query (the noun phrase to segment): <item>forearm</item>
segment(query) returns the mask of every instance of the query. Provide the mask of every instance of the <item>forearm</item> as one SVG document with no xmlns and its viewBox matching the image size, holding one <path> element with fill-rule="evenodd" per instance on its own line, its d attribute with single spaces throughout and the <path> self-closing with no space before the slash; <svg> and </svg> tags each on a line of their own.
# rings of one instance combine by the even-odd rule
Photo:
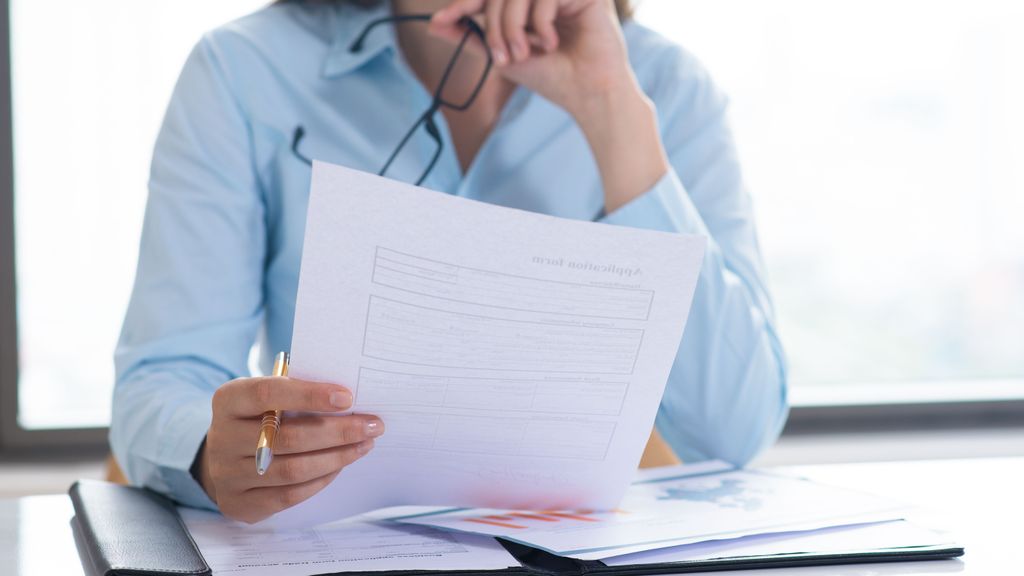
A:
<svg viewBox="0 0 1024 576">
<path fill-rule="evenodd" d="M 605 200 L 605 213 L 611 213 L 653 187 L 668 172 L 669 164 L 659 132 L 656 112 L 653 104 L 630 77 L 623 85 L 589 96 L 570 110 L 584 134 L 594 156 L 602 180 Z"/>
<path fill-rule="evenodd" d="M 784 359 L 770 314 L 735 272 L 729 269 L 720 254 L 712 247 L 703 266 L 686 328 L 658 415 L 658 425 L 665 438 L 684 460 L 717 458 L 744 465 L 776 439 L 785 420 L 787 409 Z"/>
<path fill-rule="evenodd" d="M 605 223 L 639 227 L 669 232 L 682 232 L 709 236 L 709 241 L 685 331 L 658 415 L 658 429 L 683 461 L 717 458 L 740 464 L 747 462 L 778 435 L 786 414 L 785 364 L 780 343 L 774 329 L 770 302 L 760 279 L 760 272 L 750 261 L 739 258 L 726 258 L 718 239 L 713 236 L 674 171 L 670 170 L 653 188 L 603 219 Z"/>
</svg>

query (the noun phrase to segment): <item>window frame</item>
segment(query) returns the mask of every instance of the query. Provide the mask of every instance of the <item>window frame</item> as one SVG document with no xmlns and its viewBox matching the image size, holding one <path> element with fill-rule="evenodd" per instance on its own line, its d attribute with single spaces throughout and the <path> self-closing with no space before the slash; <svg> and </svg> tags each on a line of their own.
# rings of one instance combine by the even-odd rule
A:
<svg viewBox="0 0 1024 576">
<path fill-rule="evenodd" d="M 18 421 L 18 360 L 15 253 L 13 124 L 10 27 L 10 4 L 8 0 L 0 0 L 0 454 L 23 453 L 99 453 L 107 451 L 107 427 L 31 430 L 22 428 Z M 886 403 L 882 401 L 868 404 L 821 404 L 792 406 L 784 435 L 822 434 L 879 431 L 913 431 L 951 429 L 978 429 L 1000 427 L 1024 427 L 1024 398 L 971 400 L 962 396 L 952 401 L 942 401 Z"/>
<path fill-rule="evenodd" d="M 1018 428 L 1024 430 L 1024 399 L 1011 398 L 1003 400 L 967 400 L 915 402 L 856 404 L 822 404 L 793 406 L 783 432 L 783 436 L 795 436 L 864 433 L 888 433 Z"/>
</svg>

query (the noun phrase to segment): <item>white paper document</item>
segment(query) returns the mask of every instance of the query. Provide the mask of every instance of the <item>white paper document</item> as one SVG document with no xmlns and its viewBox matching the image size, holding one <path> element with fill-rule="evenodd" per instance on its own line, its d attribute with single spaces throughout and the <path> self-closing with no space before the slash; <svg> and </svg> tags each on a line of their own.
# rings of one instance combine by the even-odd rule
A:
<svg viewBox="0 0 1024 576">
<path fill-rule="evenodd" d="M 387 506 L 416 504 L 536 509 L 615 508 L 633 477 L 681 340 L 707 238 L 570 220 L 497 206 L 428 190 L 317 161 L 314 166 L 291 349 L 292 377 L 345 384 L 355 393 L 354 412 L 380 415 L 387 429 L 370 454 L 345 469 L 334 482 L 309 501 L 275 515 L 267 522 L 279 526 L 311 525 Z"/>
<path fill-rule="evenodd" d="M 798 556 L 829 553 L 847 553 L 884 550 L 900 550 L 907 551 L 938 546 L 955 546 L 947 536 L 902 520 L 842 526 L 799 532 L 788 532 L 756 535 L 734 539 L 705 542 L 659 549 L 603 559 L 603 563 L 609 566 L 622 566 L 674 562 L 691 562 L 764 556 Z"/>
<path fill-rule="evenodd" d="M 592 560 L 680 545 L 769 533 L 800 531 L 902 518 L 907 507 L 897 502 L 867 494 L 819 484 L 800 478 L 760 471 L 731 469 L 724 463 L 642 470 L 641 479 L 631 485 L 619 508 L 610 511 L 576 510 L 525 511 L 485 509 L 447 509 L 391 518 L 404 523 L 499 536 L 560 555 Z"/>
<path fill-rule="evenodd" d="M 191 535 L 214 574 L 233 574 L 239 576 L 306 576 L 323 573 L 414 570 L 454 571 L 459 570 L 497 570 L 519 566 L 518 562 L 491 537 L 453 533 L 427 527 L 407 527 L 355 521 L 326 524 L 316 528 L 276 531 L 269 528 L 258 528 L 231 521 L 216 513 L 183 508 L 179 511 Z"/>
</svg>

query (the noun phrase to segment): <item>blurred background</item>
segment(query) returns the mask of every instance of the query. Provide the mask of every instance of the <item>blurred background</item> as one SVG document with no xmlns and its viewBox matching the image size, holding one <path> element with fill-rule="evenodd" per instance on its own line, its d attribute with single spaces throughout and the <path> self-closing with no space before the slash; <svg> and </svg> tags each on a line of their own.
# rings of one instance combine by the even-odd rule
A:
<svg viewBox="0 0 1024 576">
<path fill-rule="evenodd" d="M 793 412 L 782 441 L 758 462 L 767 464 L 1024 454 L 1024 94 L 1024 3 L 1012 0 L 648 0 L 638 3 L 637 21 L 673 39 L 698 56 L 731 98 L 733 124 L 754 203 L 783 341 L 790 361 Z M 141 2 L 127 0 L 61 1 L 8 0 L 3 42 L 11 66 L 0 80 L 12 112 L 0 138 L 0 429 L 0 496 L 63 489 L 76 476 L 101 476 L 113 378 L 112 355 L 134 274 L 152 145 L 175 79 L 191 47 L 203 32 L 267 4 L 265 0 Z"/>
</svg>

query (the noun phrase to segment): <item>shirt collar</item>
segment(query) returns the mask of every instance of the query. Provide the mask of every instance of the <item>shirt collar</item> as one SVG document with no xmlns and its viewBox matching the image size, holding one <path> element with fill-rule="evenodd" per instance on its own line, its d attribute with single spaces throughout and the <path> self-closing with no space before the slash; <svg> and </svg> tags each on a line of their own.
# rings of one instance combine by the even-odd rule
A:
<svg viewBox="0 0 1024 576">
<path fill-rule="evenodd" d="M 365 40 L 360 51 L 350 52 L 351 44 L 355 39 L 371 21 L 391 14 L 390 2 L 380 2 L 369 8 L 363 8 L 347 3 L 341 3 L 334 12 L 334 29 L 336 33 L 323 62 L 322 71 L 323 77 L 328 78 L 346 74 L 360 67 L 385 52 L 392 52 L 398 47 L 393 25 L 383 24 L 374 29 Z"/>
</svg>

